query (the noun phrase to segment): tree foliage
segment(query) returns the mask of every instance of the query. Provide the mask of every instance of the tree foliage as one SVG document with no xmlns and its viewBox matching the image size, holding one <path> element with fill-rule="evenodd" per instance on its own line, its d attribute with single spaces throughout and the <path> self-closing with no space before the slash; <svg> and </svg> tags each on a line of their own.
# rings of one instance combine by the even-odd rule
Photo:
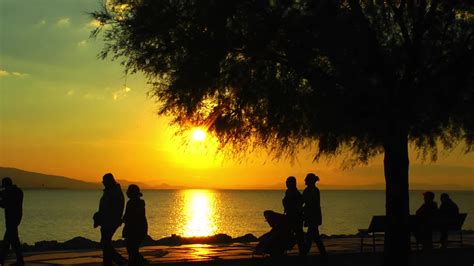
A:
<svg viewBox="0 0 474 266">
<path fill-rule="evenodd" d="M 173 116 L 173 123 L 185 128 L 202 124 L 216 135 L 223 145 L 231 146 L 235 152 L 254 147 L 266 147 L 272 149 L 276 155 L 293 154 L 300 146 L 308 143 L 317 145 L 316 156 L 337 154 L 343 148 L 349 148 L 359 161 L 366 162 L 370 157 L 382 153 L 385 140 L 391 133 L 393 124 L 407 131 L 410 142 L 424 154 L 436 158 L 438 143 L 449 150 L 462 140 L 468 151 L 474 147 L 474 104 L 473 43 L 474 19 L 472 2 L 457 0 L 256 0 L 163 0 L 157 1 L 117 0 L 92 14 L 104 26 L 93 33 L 102 30 L 105 43 L 101 56 L 121 60 L 128 72 L 143 71 L 152 86 L 152 92 L 160 104 L 160 114 Z"/>
</svg>

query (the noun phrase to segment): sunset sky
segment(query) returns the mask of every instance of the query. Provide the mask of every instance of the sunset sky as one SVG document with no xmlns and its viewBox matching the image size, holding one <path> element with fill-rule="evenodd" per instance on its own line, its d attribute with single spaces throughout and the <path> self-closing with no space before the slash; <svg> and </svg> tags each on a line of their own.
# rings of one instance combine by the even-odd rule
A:
<svg viewBox="0 0 474 266">
<path fill-rule="evenodd" d="M 283 187 L 285 178 L 290 175 L 296 175 L 301 185 L 306 172 L 316 172 L 321 178 L 321 185 L 354 187 L 384 183 L 382 163 L 381 158 L 375 158 L 367 165 L 344 171 L 340 167 L 341 158 L 317 163 L 312 162 L 312 151 L 302 151 L 294 164 L 287 160 L 272 161 L 272 157 L 263 153 L 255 154 L 242 162 L 226 161 L 214 156 L 212 141 L 208 136 L 202 143 L 190 139 L 188 146 L 181 145 L 181 139 L 173 137 L 175 129 L 168 125 L 168 118 L 156 116 L 157 102 L 146 95 L 150 88 L 141 74 L 125 76 L 122 68 L 118 62 L 96 59 L 103 42 L 88 37 L 95 25 L 87 13 L 99 8 L 100 0 L 0 0 L 0 166 L 18 168 L 30 171 L 67 176 L 97 183 L 105 172 L 111 172 L 120 179 L 143 182 L 152 185 L 166 184 L 195 187 L 232 188 L 270 188 Z M 411 155 L 411 183 L 427 183 L 438 186 L 448 184 L 474 190 L 474 152 L 465 156 L 460 147 L 450 154 L 441 154 L 437 163 L 421 162 L 413 151 Z"/>
</svg>

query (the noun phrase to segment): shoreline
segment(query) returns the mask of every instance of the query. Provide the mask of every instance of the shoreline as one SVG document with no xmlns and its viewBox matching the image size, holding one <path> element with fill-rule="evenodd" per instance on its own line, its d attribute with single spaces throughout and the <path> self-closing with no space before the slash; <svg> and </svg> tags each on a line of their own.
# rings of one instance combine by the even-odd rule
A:
<svg viewBox="0 0 474 266">
<path fill-rule="evenodd" d="M 226 234 L 217 234 L 209 236 L 195 237 L 184 237 L 174 234 L 168 237 L 161 238 L 156 240 L 149 236 L 145 237 L 141 245 L 142 247 L 155 246 L 169 246 L 169 247 L 193 244 L 218 245 L 227 244 L 250 243 L 258 242 L 258 237 L 250 233 L 242 236 L 232 237 Z M 69 240 L 62 242 L 51 240 L 38 241 L 33 244 L 22 243 L 23 250 L 26 252 L 35 252 L 69 250 L 87 250 L 100 249 L 100 245 L 98 241 L 91 240 L 81 236 L 77 236 Z M 343 234 L 327 235 L 323 234 L 320 236 L 324 239 L 340 239 L 359 238 L 360 234 Z M 114 247 L 120 248 L 125 246 L 125 239 L 112 240 L 112 242 Z M 474 235 L 474 230 L 462 230 L 462 235 Z"/>
</svg>

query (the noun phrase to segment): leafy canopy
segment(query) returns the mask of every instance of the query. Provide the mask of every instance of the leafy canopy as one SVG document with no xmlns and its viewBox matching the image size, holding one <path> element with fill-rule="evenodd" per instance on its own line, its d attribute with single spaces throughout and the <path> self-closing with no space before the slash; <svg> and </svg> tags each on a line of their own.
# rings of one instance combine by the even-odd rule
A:
<svg viewBox="0 0 474 266">
<path fill-rule="evenodd" d="M 436 160 L 437 142 L 449 149 L 462 140 L 469 151 L 474 145 L 473 27 L 474 23 L 473 2 L 454 0 L 293 0 L 161 0 L 153 1 L 131 0 L 115 0 L 92 14 L 103 26 L 95 31 L 94 36 L 102 29 L 105 45 L 100 56 L 121 60 L 128 72 L 143 71 L 152 86 L 152 92 L 160 104 L 160 114 L 173 116 L 173 123 L 185 128 L 197 125 L 205 126 L 218 137 L 222 145 L 231 146 L 235 152 L 254 147 L 268 147 L 277 155 L 293 155 L 300 145 L 317 144 L 317 156 L 335 154 L 345 147 L 350 149 L 359 161 L 366 162 L 370 157 L 383 152 L 384 143 L 394 125 L 406 132 L 410 141 L 425 154 L 430 154 Z"/>
</svg>

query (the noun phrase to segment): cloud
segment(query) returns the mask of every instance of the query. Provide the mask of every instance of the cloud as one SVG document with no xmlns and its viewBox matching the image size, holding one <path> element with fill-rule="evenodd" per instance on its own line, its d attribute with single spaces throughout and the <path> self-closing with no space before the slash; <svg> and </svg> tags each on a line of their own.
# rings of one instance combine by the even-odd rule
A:
<svg viewBox="0 0 474 266">
<path fill-rule="evenodd" d="M 9 72 L 8 72 L 4 70 L 1 70 L 0 68 L 0 77 L 2 77 L 9 76 Z"/>
<path fill-rule="evenodd" d="M 85 93 L 83 97 L 88 100 L 100 100 L 104 99 L 104 97 L 100 95 L 92 93 Z"/>
<path fill-rule="evenodd" d="M 41 27 L 47 24 L 47 21 L 44 19 L 43 19 L 39 21 L 33 26 L 37 27 Z"/>
<path fill-rule="evenodd" d="M 85 40 L 83 40 L 79 42 L 78 41 L 77 46 L 81 47 L 85 47 L 87 45 L 87 41 Z"/>
<path fill-rule="evenodd" d="M 62 17 L 64 18 L 59 18 L 57 22 L 56 21 L 56 26 L 61 27 L 66 27 L 70 25 L 70 18 L 66 17 Z"/>
<path fill-rule="evenodd" d="M 0 77 L 17 77 L 22 78 L 28 76 L 30 75 L 26 73 L 17 72 L 17 71 L 10 72 L 6 70 L 0 69 Z"/>
<path fill-rule="evenodd" d="M 122 99 L 132 90 L 128 87 L 124 87 L 123 89 L 116 91 L 113 93 L 113 99 L 114 101 Z"/>
</svg>

